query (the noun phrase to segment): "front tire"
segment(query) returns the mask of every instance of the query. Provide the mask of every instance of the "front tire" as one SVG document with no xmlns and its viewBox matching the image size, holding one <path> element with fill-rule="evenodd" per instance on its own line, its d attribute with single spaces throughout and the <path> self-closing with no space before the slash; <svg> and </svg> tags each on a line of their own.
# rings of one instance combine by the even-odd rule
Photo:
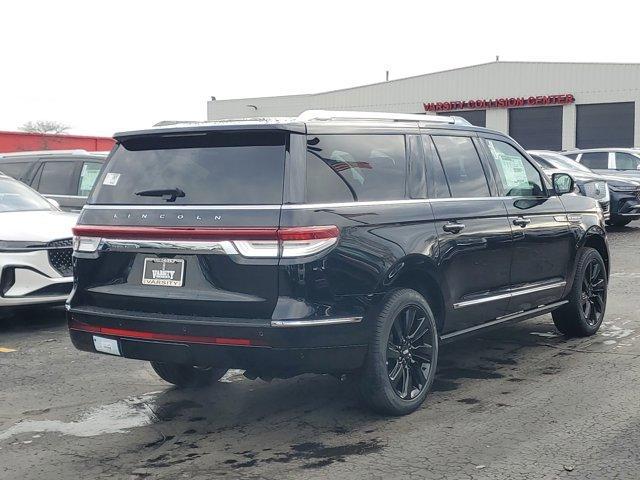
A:
<svg viewBox="0 0 640 480">
<path fill-rule="evenodd" d="M 568 336 L 590 336 L 596 333 L 602 324 L 606 307 L 608 279 L 605 264 L 599 252 L 592 248 L 582 248 L 578 257 L 576 272 L 571 292 L 566 299 L 570 302 L 552 313 L 554 323 L 559 331 Z"/>
<path fill-rule="evenodd" d="M 227 369 L 215 368 L 204 368 L 181 364 L 157 362 L 150 362 L 153 369 L 162 379 L 180 388 L 197 387 L 202 387 L 210 385 L 221 379 L 227 371 Z"/>
<path fill-rule="evenodd" d="M 359 393 L 366 406 L 379 413 L 397 416 L 409 414 L 417 409 L 424 401 L 434 379 L 438 355 L 438 336 L 435 319 L 428 303 L 418 292 L 408 289 L 397 289 L 386 295 L 374 317 L 369 320 L 373 322 L 373 332 L 365 362 L 358 381 Z"/>
</svg>

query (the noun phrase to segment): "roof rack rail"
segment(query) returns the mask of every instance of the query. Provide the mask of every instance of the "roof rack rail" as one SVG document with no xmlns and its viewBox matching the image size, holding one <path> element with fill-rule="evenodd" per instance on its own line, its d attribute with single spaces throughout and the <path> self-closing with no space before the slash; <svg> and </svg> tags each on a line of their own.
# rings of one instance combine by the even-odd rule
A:
<svg viewBox="0 0 640 480">
<path fill-rule="evenodd" d="M 311 110 L 306 110 L 299 115 L 296 120 L 301 122 L 316 121 L 339 120 L 380 120 L 412 122 L 437 123 L 455 124 L 456 120 L 454 117 L 433 115 L 393 113 L 379 112 L 347 111 Z"/>
<path fill-rule="evenodd" d="M 103 152 L 88 151 L 83 149 L 75 149 L 73 150 L 54 150 L 32 151 L 26 151 L 14 152 L 0 153 L 0 157 L 11 157 L 28 156 L 37 155 L 41 156 L 50 155 L 103 155 L 107 153 Z"/>
</svg>

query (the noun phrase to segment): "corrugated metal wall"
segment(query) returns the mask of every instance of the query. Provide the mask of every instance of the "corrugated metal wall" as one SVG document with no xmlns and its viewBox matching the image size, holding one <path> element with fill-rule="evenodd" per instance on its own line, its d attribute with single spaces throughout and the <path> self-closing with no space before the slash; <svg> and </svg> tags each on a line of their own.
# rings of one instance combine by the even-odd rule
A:
<svg viewBox="0 0 640 480">
<path fill-rule="evenodd" d="M 208 116 L 209 120 L 248 116 L 294 116 L 307 109 L 335 109 L 416 113 L 424 111 L 423 103 L 457 100 L 467 100 L 571 93 L 576 97 L 576 104 L 619 102 L 632 101 L 636 103 L 636 118 L 640 108 L 640 64 L 557 63 L 519 62 L 494 62 L 348 89 L 307 95 L 208 101 Z M 575 147 L 575 105 L 563 106 L 563 148 Z M 485 126 L 508 133 L 508 109 L 489 109 L 487 114 Z M 636 145 L 640 145 L 640 122 L 636 121 L 634 135 Z"/>
</svg>

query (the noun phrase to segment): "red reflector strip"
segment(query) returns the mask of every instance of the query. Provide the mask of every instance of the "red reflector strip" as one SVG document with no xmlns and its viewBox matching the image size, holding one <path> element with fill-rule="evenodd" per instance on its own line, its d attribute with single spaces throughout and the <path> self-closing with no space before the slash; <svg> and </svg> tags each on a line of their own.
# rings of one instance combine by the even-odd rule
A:
<svg viewBox="0 0 640 480">
<path fill-rule="evenodd" d="M 276 240 L 278 229 L 274 227 L 256 228 L 232 228 L 166 227 L 102 226 L 78 225 L 73 228 L 74 235 L 79 236 L 126 239 L 165 240 Z"/>
<path fill-rule="evenodd" d="M 73 229 L 73 235 L 78 236 L 126 239 L 157 240 L 268 240 L 294 241 L 335 238 L 339 237 L 339 229 L 335 226 L 286 227 L 224 228 L 178 227 L 148 227 L 126 226 L 111 226 L 76 225 Z"/>
<path fill-rule="evenodd" d="M 68 327 L 73 330 L 105 335 L 129 338 L 149 340 L 182 342 L 198 344 L 237 346 L 242 346 L 261 345 L 261 343 L 253 341 L 249 339 L 184 335 L 170 334 L 140 331 L 91 325 L 73 320 L 71 320 Z"/>
<path fill-rule="evenodd" d="M 339 229 L 335 226 L 314 226 L 310 227 L 285 227 L 278 230 L 278 238 L 283 241 L 302 240 L 311 240 L 322 239 L 337 238 L 339 235 Z"/>
</svg>

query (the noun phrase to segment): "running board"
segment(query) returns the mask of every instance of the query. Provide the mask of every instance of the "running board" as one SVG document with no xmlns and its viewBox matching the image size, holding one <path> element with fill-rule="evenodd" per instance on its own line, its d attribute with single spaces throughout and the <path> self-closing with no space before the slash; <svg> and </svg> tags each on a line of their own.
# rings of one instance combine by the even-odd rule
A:
<svg viewBox="0 0 640 480">
<path fill-rule="evenodd" d="M 548 313 L 565 304 L 568 303 L 568 299 L 548 305 L 544 305 L 534 309 L 521 312 L 518 312 L 500 317 L 492 321 L 465 329 L 440 336 L 440 343 L 447 343 L 462 337 L 480 332 L 506 323 L 524 320 L 544 314 Z"/>
</svg>

